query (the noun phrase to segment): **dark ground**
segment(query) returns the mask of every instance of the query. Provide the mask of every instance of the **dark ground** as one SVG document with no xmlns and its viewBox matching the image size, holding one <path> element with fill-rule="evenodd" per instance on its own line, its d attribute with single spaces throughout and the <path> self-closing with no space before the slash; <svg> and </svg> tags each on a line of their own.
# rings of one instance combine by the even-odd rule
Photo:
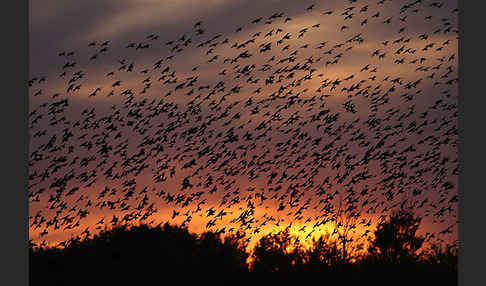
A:
<svg viewBox="0 0 486 286">
<path fill-rule="evenodd" d="M 375 239 L 367 255 L 352 263 L 347 259 L 343 258 L 336 242 L 320 239 L 309 250 L 298 246 L 292 251 L 287 251 L 286 247 L 292 243 L 288 233 L 272 234 L 263 237 L 250 254 L 246 252 L 243 240 L 236 235 L 223 237 L 210 232 L 200 235 L 193 234 L 182 228 L 166 224 L 155 228 L 143 225 L 129 228 L 119 226 L 87 239 L 73 240 L 63 249 L 30 247 L 30 285 L 231 285 L 301 285 L 305 284 L 320 285 L 457 285 L 457 251 L 450 248 L 438 248 L 434 251 L 419 255 L 414 254 L 414 248 L 409 246 L 413 238 L 407 237 L 408 241 L 399 240 L 397 235 L 390 234 L 390 227 L 393 223 L 389 221 L 375 231 Z M 246 259 L 251 256 L 254 263 L 249 267 Z M 417 242 L 421 246 L 420 237 Z"/>
</svg>

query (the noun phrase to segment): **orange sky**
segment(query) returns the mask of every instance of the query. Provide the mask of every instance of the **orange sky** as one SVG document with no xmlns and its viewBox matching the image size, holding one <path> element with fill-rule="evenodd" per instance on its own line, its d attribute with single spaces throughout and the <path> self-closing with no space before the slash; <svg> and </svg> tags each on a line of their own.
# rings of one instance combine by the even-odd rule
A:
<svg viewBox="0 0 486 286">
<path fill-rule="evenodd" d="M 80 4 L 78 13 L 74 13 L 75 5 L 56 4 L 49 11 L 31 6 L 31 76 L 47 76 L 47 83 L 31 87 L 30 110 L 47 111 L 40 103 L 55 101 L 50 96 L 55 93 L 65 94 L 69 76 L 59 77 L 66 59 L 56 55 L 61 50 L 74 50 L 79 63 L 71 72 L 81 70 L 87 74 L 81 81 L 81 92 L 69 93 L 70 107 L 65 113 L 71 124 L 84 117 L 80 115 L 83 109 L 96 107 L 96 118 L 112 114 L 111 105 L 120 106 L 126 97 L 119 94 L 128 88 L 137 93 L 137 102 L 144 98 L 174 104 L 184 111 L 191 100 L 203 104 L 202 117 L 206 118 L 224 110 L 211 110 L 203 99 L 207 92 L 199 92 L 196 87 L 215 84 L 224 79 L 227 91 L 238 85 L 243 87 L 239 93 L 231 95 L 222 106 L 226 107 L 237 102 L 227 118 L 213 124 L 214 135 L 233 127 L 241 140 L 228 148 L 216 147 L 215 154 L 232 151 L 239 156 L 229 167 L 241 167 L 242 160 L 251 161 L 251 156 L 267 153 L 265 160 L 279 161 L 279 166 L 241 168 L 240 174 L 228 175 L 215 169 L 226 157 L 221 158 L 216 165 L 201 170 L 198 176 L 192 177 L 193 187 L 182 193 L 186 194 L 204 191 L 201 214 L 213 207 L 218 214 L 223 194 L 238 191 L 229 195 L 228 202 L 238 197 L 241 201 L 225 211 L 229 213 L 213 230 L 232 226 L 228 223 L 247 208 L 244 198 L 251 194 L 255 210 L 253 227 L 257 227 L 268 215 L 283 220 L 284 225 L 295 219 L 295 212 L 310 198 L 312 203 L 302 212 L 302 219 L 291 224 L 296 232 L 309 217 L 304 237 L 322 214 L 316 189 L 328 175 L 332 182 L 322 184 L 328 194 L 338 192 L 344 195 L 350 187 L 333 179 L 340 171 L 327 167 L 320 169 L 313 179 L 313 186 L 297 186 L 302 196 L 297 207 L 278 212 L 279 202 L 289 200 L 288 182 L 275 183 L 284 172 L 299 177 L 294 183 L 304 183 L 312 168 L 310 155 L 329 142 L 327 136 L 317 132 L 315 126 L 302 124 L 301 131 L 313 139 L 323 138 L 319 148 L 310 146 L 310 141 L 284 151 L 279 150 L 277 143 L 296 139 L 293 132 L 286 134 L 274 130 L 289 130 L 295 126 L 284 126 L 284 122 L 298 112 L 297 122 L 306 122 L 326 107 L 331 114 L 341 112 L 340 124 L 350 126 L 355 117 L 365 122 L 370 113 L 369 98 L 356 96 L 353 101 L 358 107 L 357 114 L 343 112 L 343 103 L 349 99 L 341 89 L 343 85 L 349 87 L 361 80 L 373 90 L 378 84 L 383 92 L 394 84 L 380 81 L 387 75 L 390 79 L 399 77 L 405 83 L 421 79 L 420 88 L 406 91 L 401 88 L 391 99 L 390 106 L 404 113 L 413 105 L 417 107 L 417 115 L 443 96 L 432 80 L 426 79 L 442 61 L 457 53 L 457 38 L 455 33 L 432 33 L 444 22 L 440 19 L 448 17 L 455 26 L 458 17 L 451 13 L 455 3 L 449 0 L 443 10 L 424 6 L 418 13 L 411 13 L 407 22 L 399 22 L 399 5 L 388 2 L 382 6 L 370 2 L 368 12 L 358 12 L 365 4 L 356 4 L 354 18 L 346 21 L 342 14 L 349 5 L 338 1 L 322 2 L 312 11 L 304 11 L 308 4 L 289 1 L 263 1 L 259 4 L 247 1 L 190 1 L 150 1 L 134 6 L 130 3 L 107 1 L 102 4 L 87 1 Z M 369 206 L 363 209 L 360 219 L 372 220 L 371 231 L 379 216 L 394 208 L 416 188 L 423 188 L 425 192 L 412 198 L 418 203 L 428 200 L 423 208 L 415 208 L 419 215 L 425 215 L 422 232 L 438 232 L 453 224 L 453 233 L 442 236 L 451 242 L 457 235 L 457 206 L 437 223 L 431 214 L 457 194 L 457 175 L 451 174 L 457 154 L 457 145 L 443 144 L 440 148 L 440 159 L 448 158 L 447 177 L 455 185 L 452 191 L 440 193 L 434 191 L 434 178 L 441 169 L 432 169 L 390 202 L 385 199 L 383 185 L 374 185 L 385 176 L 379 161 L 372 161 L 367 167 L 353 171 L 353 175 L 365 169 L 377 177 L 353 186 L 355 191 L 377 188 L 373 195 L 378 198 L 376 213 L 367 213 Z M 176 175 L 161 184 L 152 181 L 153 170 L 161 165 L 155 157 L 148 160 L 149 166 L 137 179 L 136 193 L 148 186 L 149 204 L 153 203 L 158 211 L 147 220 L 182 222 L 181 215 L 196 208 L 199 200 L 190 203 L 184 208 L 162 200 L 156 193 L 162 189 L 177 196 L 183 178 L 208 162 L 209 156 L 198 159 L 198 166 L 182 170 L 183 165 L 202 148 L 201 138 L 179 138 L 173 147 L 165 146 L 166 161 L 177 170 Z M 296 51 L 296 62 L 282 63 L 279 67 L 292 66 L 313 56 L 313 78 L 292 89 L 302 100 L 332 94 L 322 102 L 296 104 L 278 113 L 283 121 L 268 121 L 284 103 L 272 101 L 257 114 L 244 105 L 250 97 L 255 103 L 268 98 L 283 85 L 305 76 L 309 72 L 296 70 L 294 78 L 287 78 L 278 84 L 268 85 L 264 82 L 271 72 L 257 71 L 274 55 L 277 61 Z M 91 206 L 87 216 L 74 231 L 49 229 L 47 236 L 38 235 L 47 228 L 30 229 L 31 240 L 57 242 L 82 231 L 88 226 L 94 231 L 94 224 L 102 217 L 109 221 L 114 214 L 125 215 L 119 210 L 109 211 Z M 75 202 L 82 193 L 96 205 L 98 193 L 106 187 L 122 190 L 121 182 L 129 178 L 113 180 L 99 174 L 89 188 L 86 182 L 69 183 L 66 191 L 77 185 L 81 188 L 74 196 L 62 198 L 68 205 L 61 217 L 73 206 L 82 207 L 87 201 Z M 176 91 L 175 86 L 157 81 L 161 71 L 152 71 L 153 62 L 172 54 L 175 59 L 163 61 L 162 68 L 170 67 L 180 82 L 192 76 L 198 76 L 197 85 Z M 41 202 L 30 201 L 30 223 L 39 209 L 49 221 L 55 214 L 47 200 L 53 192 L 50 180 L 39 183 L 38 176 L 29 190 L 34 193 L 43 187 L 48 189 L 39 196 Z M 60 138 L 66 125 L 50 126 L 47 114 L 31 132 L 31 153 L 55 134 Z M 446 130 L 434 131 L 435 126 L 428 126 L 422 135 L 412 134 L 405 143 L 395 136 L 386 140 L 387 150 L 400 152 L 431 134 L 442 136 Z M 266 130 L 254 131 L 263 122 L 273 127 L 268 136 L 245 152 L 238 148 L 246 131 L 256 136 Z M 124 126 L 123 137 L 112 146 L 129 139 L 129 155 L 139 153 L 138 145 L 145 137 Z M 75 157 L 96 156 L 86 169 L 77 165 L 76 175 L 91 169 L 103 159 L 96 153 L 97 147 L 89 151 L 79 148 L 68 156 L 70 162 Z M 143 52 L 126 49 L 128 43 L 134 41 L 148 41 L 145 36 L 155 32 L 160 38 L 153 48 Z M 259 80 L 255 85 L 234 77 L 233 71 L 253 63 L 258 66 L 252 77 Z M 174 53 L 163 43 L 178 39 L 183 34 L 193 38 L 192 45 L 180 53 Z M 88 59 L 97 48 L 86 47 L 93 40 L 100 42 L 110 40 L 109 51 L 94 62 Z M 293 19 L 286 24 L 280 18 L 271 24 L 250 24 L 257 16 L 267 17 L 278 11 Z M 221 33 L 221 40 L 229 38 L 229 44 L 214 46 L 211 54 L 207 54 L 209 47 L 197 48 L 197 44 Z M 44 154 L 52 158 L 37 162 L 29 169 L 38 175 L 48 168 L 51 159 L 64 154 L 60 151 Z M 332 156 L 356 155 L 361 159 L 365 151 L 356 143 L 348 141 L 349 150 L 332 152 Z M 195 213 L 189 226 L 195 232 L 204 231 L 208 218 Z M 340 80 L 344 83 L 333 91 L 317 92 L 324 79 Z M 424 65 L 430 67 L 427 72 L 417 71 L 418 63 L 396 64 L 395 60 L 405 57 L 408 62 L 421 57 L 427 58 Z M 210 174 L 216 179 L 225 175 L 225 182 L 217 181 L 218 191 L 211 195 L 204 186 Z M 424 166 L 430 163 L 420 161 L 436 148 L 422 144 L 421 157 L 408 156 L 408 160 Z M 449 67 L 457 74 L 457 59 L 442 64 L 435 72 L 438 79 Z M 237 64 L 224 63 L 222 59 L 234 57 L 248 49 L 253 56 L 249 59 L 240 59 Z M 129 73 L 118 70 L 120 59 L 135 63 L 135 73 Z M 77 139 L 83 132 L 89 137 L 95 134 L 95 129 L 77 130 L 73 139 L 79 146 L 85 139 Z M 193 25 L 197 19 L 201 20 L 206 31 L 202 36 L 194 36 Z M 416 54 L 392 55 L 401 45 L 417 50 Z M 181 160 L 176 154 L 190 147 L 201 148 Z M 231 48 L 234 43 L 240 44 L 253 37 L 257 42 L 241 49 Z M 359 32 L 366 41 L 360 44 L 345 42 Z M 406 92 L 419 91 L 411 103 L 399 96 Z M 178 132 L 201 124 L 194 116 L 189 116 L 190 122 Z M 272 51 L 259 53 L 259 44 L 272 42 Z M 432 114 L 439 120 L 450 116 L 450 112 L 439 110 Z M 272 230 L 274 222 L 268 222 L 254 238 Z M 370 55 L 378 48 L 388 54 L 383 60 Z M 144 96 L 140 95 L 149 76 L 153 87 Z M 211 147 L 221 140 L 207 134 L 203 136 Z M 287 33 L 291 34 L 290 40 L 277 47 L 276 42 Z M 283 28 L 282 34 L 263 37 L 268 31 Z M 457 86 L 451 85 L 451 103 L 457 99 Z M 259 178 L 251 181 L 248 177 L 251 168 L 255 168 Z M 142 196 L 135 195 L 128 203 L 135 208 Z M 411 38 L 407 44 L 392 42 L 402 36 Z M 324 64 L 341 52 L 338 64 Z M 48 130 L 48 136 L 34 137 L 35 131 Z M 278 174 L 273 183 L 268 183 L 268 175 L 274 171 Z M 372 194 L 357 198 L 360 203 L 373 199 Z M 263 192 L 267 199 L 259 206 L 260 198 L 253 195 Z M 393 14 L 392 26 L 380 23 Z M 401 119 L 393 124 L 410 124 L 413 119 Z M 103 11 L 90 14 L 95 5 L 102 5 Z M 360 234 L 367 229 L 358 223 L 355 233 Z M 386 119 L 386 108 L 381 108 L 377 114 Z M 353 27 L 349 31 L 339 32 L 343 24 Z M 368 17 L 370 24 L 363 27 L 359 22 Z M 106 169 L 118 157 L 107 158 Z M 401 26 L 407 26 L 406 33 L 396 34 Z M 181 212 L 175 220 L 170 219 L 174 210 Z M 97 96 L 88 96 L 97 88 L 102 88 Z M 160 121 L 167 124 L 172 120 L 164 115 Z M 376 20 L 370 16 L 380 10 L 381 16 Z M 430 34 L 426 41 L 417 37 L 424 33 Z M 111 87 L 116 80 L 121 80 L 123 86 Z M 410 177 L 416 169 L 404 167 Z M 308 29 L 303 37 L 298 38 L 299 30 Z M 215 63 L 208 63 L 214 54 L 219 56 Z M 321 15 L 327 10 L 335 10 L 334 15 Z M 428 13 L 434 16 L 432 21 L 423 20 Z M 428 43 L 434 43 L 434 48 L 422 50 Z M 327 42 L 324 49 L 316 49 L 321 42 Z M 370 138 L 384 134 L 367 132 Z M 272 188 L 282 185 L 276 196 Z M 348 133 L 340 142 L 354 137 Z M 233 32 L 241 26 L 245 28 L 241 33 Z M 240 117 L 225 125 L 237 113 Z M 110 71 L 116 72 L 112 78 L 105 75 Z M 141 74 L 143 69 L 150 69 L 150 74 Z M 263 89 L 260 95 L 253 92 L 258 88 Z M 69 173 L 65 167 L 58 175 Z M 116 201 L 118 195 L 105 197 Z M 33 96 L 40 88 L 43 95 Z M 278 200 L 287 190 L 287 198 Z M 451 125 L 457 125 L 456 119 L 451 118 Z M 369 63 L 368 71 L 360 71 Z M 106 96 L 113 89 L 115 96 Z M 377 73 L 368 72 L 376 66 Z M 369 80 L 374 74 L 378 81 Z M 228 75 L 218 74 L 225 69 Z M 383 41 L 393 43 L 385 47 Z M 278 160 L 272 156 L 283 154 Z M 192 88 L 195 94 L 187 96 Z M 330 54 L 324 53 L 331 49 L 335 50 Z M 337 205 L 337 195 L 332 204 Z M 288 50 L 281 51 L 288 44 Z M 69 215 L 76 215 L 77 209 Z"/>
</svg>

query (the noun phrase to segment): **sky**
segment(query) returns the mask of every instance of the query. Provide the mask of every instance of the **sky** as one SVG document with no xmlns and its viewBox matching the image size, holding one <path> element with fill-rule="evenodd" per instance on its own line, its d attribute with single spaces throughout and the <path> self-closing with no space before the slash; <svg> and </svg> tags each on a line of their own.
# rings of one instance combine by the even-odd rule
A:
<svg viewBox="0 0 486 286">
<path fill-rule="evenodd" d="M 36 241 L 59 242 L 87 230 L 94 233 L 109 223 L 114 215 L 138 221 L 146 214 L 145 222 L 159 223 L 165 221 L 186 225 L 193 231 L 213 230 L 228 233 L 242 228 L 255 239 L 265 233 L 289 227 L 304 240 L 327 231 L 343 231 L 339 225 L 349 222 L 356 241 L 367 241 L 366 229 L 372 230 L 380 218 L 402 207 L 409 208 L 423 218 L 421 232 L 431 241 L 453 241 L 457 239 L 457 43 L 458 39 L 456 1 L 188 1 L 30 1 L 30 163 L 29 167 L 30 237 Z M 81 85 L 78 91 L 67 90 L 71 84 Z M 75 67 L 63 67 L 75 61 Z"/>
</svg>

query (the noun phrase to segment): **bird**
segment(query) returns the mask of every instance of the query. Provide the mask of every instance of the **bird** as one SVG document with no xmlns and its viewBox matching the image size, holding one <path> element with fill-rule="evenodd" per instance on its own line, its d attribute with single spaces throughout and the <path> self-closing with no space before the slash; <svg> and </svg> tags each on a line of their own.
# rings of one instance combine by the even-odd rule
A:
<svg viewBox="0 0 486 286">
<path fill-rule="evenodd" d="M 408 8 L 393 13 L 385 8 L 385 0 L 375 6 L 349 7 L 314 14 L 316 4 L 300 6 L 313 21 L 304 23 L 294 14 L 276 11 L 269 17 L 251 17 L 227 29 L 236 32 L 216 34 L 203 19 L 189 26 L 189 30 L 170 39 L 162 30 L 138 37 L 149 43 L 134 39 L 120 44 L 115 39 L 94 41 L 72 53 L 58 50 L 56 55 L 70 58 L 63 64 L 58 84 L 47 80 L 49 72 L 34 76 L 28 81 L 33 99 L 29 117 L 29 131 L 32 149 L 29 155 L 29 202 L 46 212 L 45 222 L 38 217 L 33 226 L 41 239 L 63 229 L 89 236 L 112 215 L 111 224 L 131 223 L 144 216 L 151 219 L 156 207 L 169 220 L 184 219 L 184 225 L 190 225 L 192 217 L 201 214 L 205 227 L 217 229 L 221 234 L 231 229 L 244 231 L 255 237 L 272 223 L 283 225 L 283 219 L 304 223 L 297 229 L 305 238 L 307 229 L 315 224 L 318 230 L 324 218 L 335 216 L 341 201 L 341 211 L 366 220 L 359 232 L 351 224 L 350 229 L 363 239 L 371 234 L 371 216 L 383 210 L 392 211 L 406 205 L 401 197 L 415 197 L 414 208 L 440 217 L 456 207 L 457 186 L 447 181 L 456 179 L 457 99 L 454 88 L 458 82 L 455 26 L 450 19 L 457 16 L 440 4 L 433 5 L 430 17 L 414 16 Z M 62 228 L 54 229 L 56 213 L 74 216 L 61 222 Z M 270 209 L 279 214 L 273 223 L 258 213 Z M 430 23 L 440 24 L 440 41 L 436 36 Z M 84 193 L 78 201 L 65 200 L 76 192 Z M 425 24 L 420 32 L 414 31 L 415 21 Z M 438 237 L 451 234 L 444 225 Z M 53 88 L 56 96 L 42 97 L 43 91 L 51 94 Z M 386 28 L 388 35 L 371 32 Z M 107 97 L 96 95 L 107 87 Z M 110 59 L 124 59 L 112 64 L 105 64 Z M 77 106 L 83 104 L 90 106 L 81 112 Z M 436 193 L 438 201 L 425 198 Z M 445 22 L 440 11 L 449 12 Z M 92 55 L 89 61 L 81 57 L 86 53 Z M 90 48 L 100 45 L 94 56 Z M 373 185 L 363 192 L 362 185 Z M 203 201 L 214 205 L 201 207 Z M 423 7 L 421 1 L 411 6 Z M 97 83 L 102 78 L 110 82 Z M 87 229 L 91 221 L 96 225 Z"/>
</svg>

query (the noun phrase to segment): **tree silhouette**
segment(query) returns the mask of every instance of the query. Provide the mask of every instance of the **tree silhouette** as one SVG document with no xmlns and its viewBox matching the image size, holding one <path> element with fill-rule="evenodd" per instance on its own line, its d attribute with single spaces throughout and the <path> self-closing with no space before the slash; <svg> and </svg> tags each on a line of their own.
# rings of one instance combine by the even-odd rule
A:
<svg viewBox="0 0 486 286">
<path fill-rule="evenodd" d="M 270 233 L 261 237 L 254 248 L 252 258 L 253 258 L 252 269 L 255 273 L 264 272 L 270 273 L 279 272 L 288 273 L 302 264 L 301 248 L 300 243 L 296 243 L 295 238 L 290 234 L 288 229 L 287 229 L 278 233 Z"/>
<path fill-rule="evenodd" d="M 213 232 L 205 232 L 200 235 L 197 241 L 194 257 L 198 261 L 197 263 L 203 267 L 205 271 L 213 271 L 215 270 L 210 268 L 219 264 L 224 265 L 224 269 L 228 273 L 238 274 L 238 276 L 247 271 L 246 261 L 248 257 L 248 253 L 246 251 L 247 244 L 243 241 L 242 237 L 234 235 L 229 235 L 221 239 L 221 235 Z"/>
<path fill-rule="evenodd" d="M 329 272 L 337 269 L 335 267 L 343 262 L 341 252 L 338 247 L 338 241 L 334 240 L 331 240 L 331 235 L 329 233 L 320 236 L 318 239 L 313 238 L 312 242 L 312 246 L 305 251 L 304 256 L 306 267 L 305 267 L 308 272 Z"/>
<path fill-rule="evenodd" d="M 354 239 L 352 236 L 356 229 L 356 224 L 360 214 L 360 211 L 356 205 L 357 201 L 353 199 L 353 193 L 348 193 L 345 199 L 340 193 L 339 197 L 338 206 L 332 219 L 333 225 L 334 230 L 332 234 L 336 234 L 341 246 L 341 259 L 343 262 L 351 260 L 350 254 L 351 246 Z M 348 206 L 345 209 L 344 205 Z M 343 201 L 346 200 L 346 204 Z"/>
<path fill-rule="evenodd" d="M 309 279 L 319 279 L 329 284 L 389 285 L 390 283 L 402 285 L 457 285 L 457 247 L 453 245 L 432 245 L 428 251 L 417 252 L 422 248 L 423 239 L 416 234 L 421 220 L 406 211 L 392 215 L 378 225 L 368 253 L 364 254 L 364 258 L 352 262 L 342 257 L 341 241 L 330 233 L 313 238 L 310 246 L 304 247 L 295 236 L 291 235 L 289 229 L 275 233 L 268 233 L 259 240 L 253 249 L 249 251 L 245 235 L 241 232 L 225 235 L 209 231 L 198 235 L 190 232 L 185 227 L 166 224 L 153 227 L 146 225 L 131 226 L 121 225 L 105 230 L 91 237 L 74 237 L 62 248 L 36 247 L 30 242 L 30 285 L 157 285 L 176 280 L 178 285 L 243 285 L 269 283 L 273 285 L 298 285 Z M 252 258 L 252 264 L 248 264 L 248 258 Z"/>
<path fill-rule="evenodd" d="M 31 285 L 128 285 L 143 285 L 168 279 L 177 279 L 181 285 L 213 282 L 216 278 L 220 283 L 238 285 L 238 279 L 244 276 L 247 271 L 245 245 L 241 243 L 241 239 L 234 236 L 228 236 L 224 238 L 214 233 L 205 233 L 199 236 L 190 232 L 185 228 L 167 224 L 157 227 L 142 225 L 129 227 L 119 226 L 96 235 L 91 238 L 79 239 L 74 238 L 64 249 L 47 248 L 31 250 L 30 273 Z M 207 275 L 216 272 L 217 276 Z"/>
<path fill-rule="evenodd" d="M 420 225 L 421 219 L 414 216 L 411 212 L 400 210 L 379 223 L 374 233 L 375 237 L 369 248 L 370 255 L 378 260 L 378 261 L 389 264 L 412 262 L 417 260 L 418 250 L 423 246 L 424 238 L 417 235 L 417 231 Z"/>
<path fill-rule="evenodd" d="M 441 245 L 435 243 L 430 245 L 429 250 L 425 257 L 426 262 L 430 265 L 440 266 L 447 272 L 451 272 L 453 273 L 458 271 L 457 266 L 458 268 L 458 247 L 456 243 L 451 244 Z"/>
</svg>

